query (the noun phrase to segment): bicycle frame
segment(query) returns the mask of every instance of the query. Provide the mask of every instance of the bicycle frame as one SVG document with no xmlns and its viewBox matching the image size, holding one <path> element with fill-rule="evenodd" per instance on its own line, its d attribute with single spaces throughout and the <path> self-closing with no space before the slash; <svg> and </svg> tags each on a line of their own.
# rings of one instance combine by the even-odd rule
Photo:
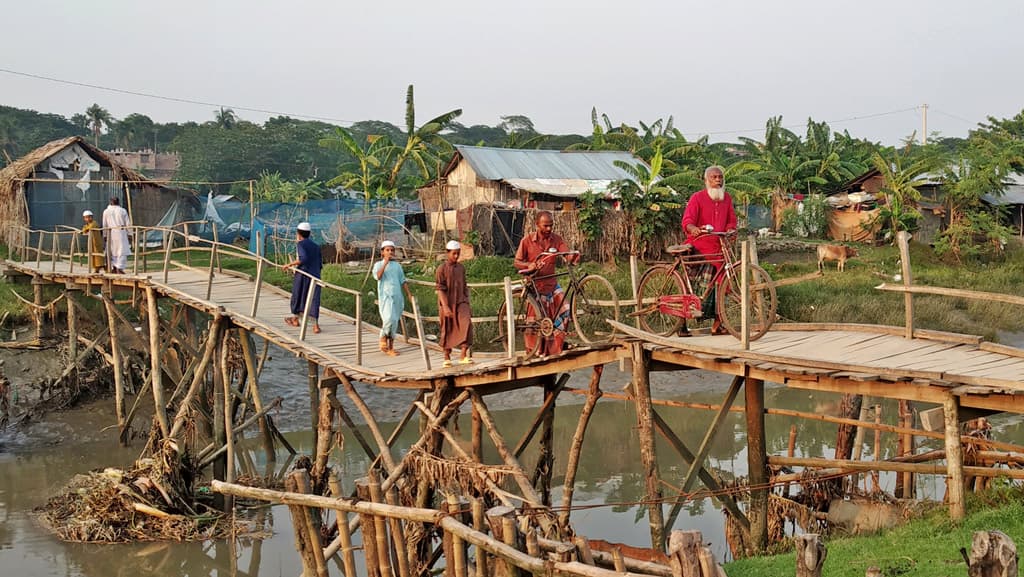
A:
<svg viewBox="0 0 1024 577">
<path fill-rule="evenodd" d="M 735 257 L 730 243 L 726 241 L 730 233 L 710 233 L 718 236 L 722 252 L 707 254 L 680 254 L 675 256 L 671 265 L 671 270 L 678 273 L 682 280 L 684 292 L 678 295 L 667 295 L 660 298 L 658 304 L 658 312 L 686 319 L 702 318 L 704 315 L 703 304 L 714 291 L 734 273 Z M 693 287 L 693 273 L 700 270 L 693 270 L 708 266 L 716 266 L 716 271 L 708 278 L 701 294 L 696 294 Z"/>
</svg>

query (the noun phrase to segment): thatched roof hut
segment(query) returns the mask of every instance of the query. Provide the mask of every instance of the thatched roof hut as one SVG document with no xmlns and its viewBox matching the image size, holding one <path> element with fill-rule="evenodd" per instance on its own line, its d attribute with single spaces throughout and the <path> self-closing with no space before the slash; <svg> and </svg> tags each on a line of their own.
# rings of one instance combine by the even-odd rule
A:
<svg viewBox="0 0 1024 577">
<path fill-rule="evenodd" d="M 18 236 L 20 227 L 49 230 L 62 225 L 77 227 L 81 225 L 81 213 L 88 208 L 99 216 L 113 195 L 119 198 L 131 214 L 134 225 L 151 226 L 161 223 L 168 224 L 191 218 L 198 204 L 193 191 L 175 189 L 151 180 L 119 163 L 109 154 L 92 145 L 79 135 L 50 142 L 32 151 L 0 170 L 0 226 L 3 241 L 9 244 L 27 240 Z"/>
</svg>

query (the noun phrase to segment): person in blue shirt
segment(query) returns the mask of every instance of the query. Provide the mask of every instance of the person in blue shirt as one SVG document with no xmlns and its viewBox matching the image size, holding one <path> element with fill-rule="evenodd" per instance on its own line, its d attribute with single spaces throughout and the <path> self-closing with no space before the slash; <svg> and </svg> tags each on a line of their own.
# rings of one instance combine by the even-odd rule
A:
<svg viewBox="0 0 1024 577">
<path fill-rule="evenodd" d="M 380 350 L 390 356 L 395 356 L 399 354 L 394 347 L 394 340 L 398 330 L 404 308 L 403 290 L 408 296 L 409 290 L 403 268 L 395 259 L 396 247 L 395 243 L 389 240 L 384 240 L 381 245 L 382 258 L 373 265 L 372 272 L 373 276 L 377 281 L 378 306 L 381 319 Z"/>
<path fill-rule="evenodd" d="M 290 305 L 291 316 L 285 319 L 286 324 L 298 328 L 308 294 L 314 278 L 319 280 L 322 270 L 322 258 L 320 246 L 310 238 L 311 232 L 311 225 L 307 222 L 300 222 L 297 227 L 297 259 L 285 265 L 285 269 L 293 268 L 306 274 L 295 273 L 293 282 Z M 313 324 L 313 333 L 321 333 L 318 319 L 319 315 L 321 287 L 316 284 L 310 305 L 308 315 Z"/>
</svg>

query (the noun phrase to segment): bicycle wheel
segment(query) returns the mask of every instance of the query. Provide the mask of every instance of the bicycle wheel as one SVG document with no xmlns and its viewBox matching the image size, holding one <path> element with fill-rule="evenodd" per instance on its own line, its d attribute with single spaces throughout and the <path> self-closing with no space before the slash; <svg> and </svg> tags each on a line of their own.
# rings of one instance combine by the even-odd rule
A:
<svg viewBox="0 0 1024 577">
<path fill-rule="evenodd" d="M 751 265 L 748 282 L 750 287 L 750 314 L 748 332 L 750 342 L 765 334 L 775 320 L 777 301 L 777 294 L 771 278 L 760 266 Z M 725 277 L 716 289 L 717 312 L 724 328 L 736 338 L 741 338 L 742 322 L 742 298 L 740 272 L 735 266 Z"/>
<path fill-rule="evenodd" d="M 543 310 L 538 302 L 531 296 L 525 296 L 518 300 L 516 313 L 513 319 L 515 336 L 515 353 L 524 352 L 527 359 L 536 355 L 550 333 L 551 321 L 543 314 Z M 508 353 L 509 342 L 508 338 L 507 309 L 507 303 L 503 302 L 498 312 L 498 331 L 504 351 Z M 544 329 L 545 325 L 549 327 L 546 336 Z"/>
<path fill-rule="evenodd" d="M 571 308 L 572 318 L 578 334 L 582 341 L 589 344 L 608 342 L 614 335 L 614 328 L 606 322 L 607 319 L 618 320 L 619 316 L 619 303 L 615 290 L 608 280 L 598 275 L 588 275 L 581 280 L 574 293 Z"/>
<path fill-rule="evenodd" d="M 643 275 L 639 283 L 637 295 L 637 311 L 641 328 L 645 331 L 664 336 L 673 335 L 682 324 L 683 318 L 661 312 L 658 308 L 658 298 L 664 296 L 684 294 L 683 282 L 680 276 L 672 267 L 665 265 L 658 265 L 647 270 Z"/>
</svg>

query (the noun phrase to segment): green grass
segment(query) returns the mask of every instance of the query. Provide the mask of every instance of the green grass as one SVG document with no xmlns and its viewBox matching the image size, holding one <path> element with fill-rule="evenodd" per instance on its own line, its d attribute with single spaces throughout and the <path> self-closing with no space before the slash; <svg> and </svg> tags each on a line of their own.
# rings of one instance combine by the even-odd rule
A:
<svg viewBox="0 0 1024 577">
<path fill-rule="evenodd" d="M 1024 491 L 1019 488 L 1004 488 L 968 496 L 968 517 L 960 524 L 951 523 L 944 508 L 939 508 L 903 526 L 867 537 L 826 539 L 828 554 L 822 574 L 831 577 L 863 577 L 867 568 L 877 565 L 886 576 L 917 577 L 967 576 L 967 567 L 958 550 L 964 546 L 970 551 L 973 532 L 984 530 L 1000 530 L 1020 544 L 1024 535 Z M 795 553 L 778 555 L 738 560 L 725 565 L 726 572 L 731 577 L 791 577 L 795 571 Z"/>
</svg>

